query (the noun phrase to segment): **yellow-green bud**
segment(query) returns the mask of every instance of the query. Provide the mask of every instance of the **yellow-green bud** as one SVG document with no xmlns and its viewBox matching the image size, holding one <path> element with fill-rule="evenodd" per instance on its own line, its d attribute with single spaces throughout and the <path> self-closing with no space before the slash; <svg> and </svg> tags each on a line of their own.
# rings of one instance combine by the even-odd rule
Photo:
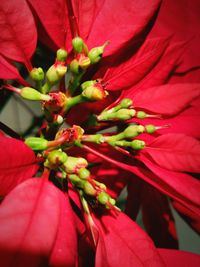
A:
<svg viewBox="0 0 200 267">
<path fill-rule="evenodd" d="M 82 39 L 83 38 L 77 37 L 76 37 L 72 39 L 72 45 L 75 52 L 80 53 L 81 53 L 84 47 L 84 43 Z"/>
<path fill-rule="evenodd" d="M 50 152 L 47 157 L 48 161 L 50 164 L 51 165 L 53 166 L 57 166 L 62 165 L 65 161 L 66 163 L 66 161 L 68 157 L 66 153 L 58 150 L 53 150 L 55 151 Z"/>
<path fill-rule="evenodd" d="M 44 79 L 44 72 L 42 68 L 40 67 L 38 68 L 33 68 L 30 73 L 30 77 L 35 81 L 43 81 Z"/>
<path fill-rule="evenodd" d="M 65 62 L 68 55 L 67 51 L 64 49 L 58 49 L 56 55 L 57 53 L 57 57 L 56 58 L 58 61 Z"/>
<path fill-rule="evenodd" d="M 48 148 L 48 140 L 44 139 L 45 138 L 35 137 L 30 137 L 25 140 L 25 144 L 29 146 L 32 149 L 37 151 L 38 150 L 44 150 Z"/>
<path fill-rule="evenodd" d="M 138 111 L 136 115 L 137 118 L 142 119 L 146 118 L 147 114 L 143 111 Z"/>
<path fill-rule="evenodd" d="M 56 65 L 58 66 L 52 65 L 48 70 L 46 74 L 46 77 L 49 84 L 53 85 L 60 81 L 64 75 L 65 75 L 67 71 L 67 67 L 62 65 Z"/>
<path fill-rule="evenodd" d="M 89 86 L 87 87 L 83 90 L 82 95 L 88 99 L 88 100 L 92 101 L 96 101 L 104 99 L 108 94 L 105 90 L 99 87 L 95 86 Z"/>
<path fill-rule="evenodd" d="M 96 195 L 96 191 L 92 184 L 90 182 L 86 181 L 85 182 L 83 188 L 83 192 L 84 190 L 85 194 L 92 196 L 95 196 Z"/>
<path fill-rule="evenodd" d="M 136 113 L 137 112 L 133 109 L 121 109 L 117 111 L 116 114 L 116 118 L 122 120 L 128 120 L 134 117 Z"/>
<path fill-rule="evenodd" d="M 97 63 L 101 60 L 103 52 L 104 52 L 104 48 L 107 46 L 108 42 L 107 41 L 104 45 L 97 47 L 93 48 L 89 51 L 88 56 L 91 62 L 91 64 L 93 64 Z"/>
<path fill-rule="evenodd" d="M 70 64 L 70 71 L 75 74 L 78 74 L 79 72 L 79 64 L 77 60 L 75 59 L 73 59 Z"/>
<path fill-rule="evenodd" d="M 100 203 L 104 205 L 109 202 L 109 195 L 105 192 L 101 192 L 98 196 L 97 198 Z"/>
<path fill-rule="evenodd" d="M 81 168 L 79 171 L 79 177 L 82 179 L 88 179 L 90 176 L 90 171 L 89 170 L 85 168 Z"/>
<path fill-rule="evenodd" d="M 52 99 L 51 98 L 49 95 L 42 94 L 38 91 L 33 88 L 29 87 L 25 87 L 21 89 L 20 94 L 24 99 L 36 101 L 40 100 L 44 101 L 48 101 Z"/>
<path fill-rule="evenodd" d="M 88 81 L 85 81 L 85 82 L 81 84 L 81 89 L 84 90 L 88 87 L 94 85 L 96 82 L 96 80 L 92 80 Z"/>
<path fill-rule="evenodd" d="M 150 124 L 148 125 L 147 126 L 146 124 L 145 129 L 147 133 L 152 134 L 156 131 L 156 127 L 154 125 Z"/>
<path fill-rule="evenodd" d="M 140 150 L 144 148 L 145 146 L 145 142 L 141 140 L 133 140 L 131 143 L 131 147 L 135 150 Z"/>
<path fill-rule="evenodd" d="M 127 108 L 131 106 L 133 102 L 132 101 L 132 100 L 128 98 L 124 98 L 120 103 L 120 107 L 123 108 Z"/>
<path fill-rule="evenodd" d="M 78 176 L 74 174 L 71 174 L 68 176 L 71 182 L 76 186 L 82 189 L 83 189 L 85 182 L 85 180 L 81 180 Z"/>
<path fill-rule="evenodd" d="M 145 128 L 143 127 L 145 126 L 139 125 L 132 125 L 128 126 L 124 131 L 124 134 L 125 138 L 133 138 L 137 136 L 141 133 L 143 133 Z"/>
<path fill-rule="evenodd" d="M 85 158 L 80 157 L 78 158 L 69 156 L 67 159 L 67 160 L 63 165 L 64 168 L 66 173 L 78 173 L 81 168 L 86 168 L 88 164 L 87 160 L 83 159 Z"/>
</svg>

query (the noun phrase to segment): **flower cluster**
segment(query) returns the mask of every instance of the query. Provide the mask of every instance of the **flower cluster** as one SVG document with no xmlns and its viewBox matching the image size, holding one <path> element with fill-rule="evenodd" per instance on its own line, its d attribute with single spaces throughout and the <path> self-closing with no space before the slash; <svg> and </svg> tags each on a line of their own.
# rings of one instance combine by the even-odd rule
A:
<svg viewBox="0 0 200 267">
<path fill-rule="evenodd" d="M 0 77 L 3 81 L 1 88 L 4 96 L 11 91 L 27 101 L 39 101 L 43 115 L 41 124 L 34 123 L 31 129 L 39 127 L 36 136 L 31 135 L 23 139 L 5 125 L 1 123 L 0 146 L 0 194 L 2 202 L 0 209 L 0 255 L 2 267 L 13 266 L 49 266 L 53 267 L 82 266 L 108 267 L 127 266 L 182 266 L 183 262 L 189 266 L 198 266 L 200 261 L 199 255 L 169 249 L 178 247 L 178 240 L 171 205 L 180 214 L 195 231 L 200 232 L 200 184 L 195 174 L 200 172 L 199 113 L 200 80 L 199 37 L 195 32 L 200 24 L 198 13 L 200 9 L 198 1 L 193 1 L 189 9 L 183 10 L 179 3 L 174 3 L 170 0 L 128 1 L 100 0 L 96 1 L 50 0 L 41 1 L 37 0 L 3 0 L 0 6 Z M 124 213 L 117 206 L 118 197 L 123 189 L 127 190 Z M 140 209 L 146 233 L 134 222 Z M 51 58 L 47 58 L 45 50 L 49 51 Z M 38 50 L 42 60 L 37 60 Z M 192 21 L 183 20 L 187 15 Z M 190 2 L 185 0 L 185 6 Z"/>
</svg>

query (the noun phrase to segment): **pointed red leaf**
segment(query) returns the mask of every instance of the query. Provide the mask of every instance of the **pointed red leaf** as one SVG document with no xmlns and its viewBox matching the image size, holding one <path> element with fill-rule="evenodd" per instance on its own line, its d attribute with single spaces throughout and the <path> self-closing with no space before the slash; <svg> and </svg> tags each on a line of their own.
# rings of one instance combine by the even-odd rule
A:
<svg viewBox="0 0 200 267">
<path fill-rule="evenodd" d="M 143 150 L 140 152 L 142 153 L 150 155 L 156 163 L 165 168 L 174 171 L 198 172 L 200 172 L 200 142 L 193 138 L 182 134 L 167 134 L 158 137 L 153 141 Z"/>
<path fill-rule="evenodd" d="M 171 116 L 176 114 L 181 111 L 190 104 L 191 101 L 196 97 L 200 95 L 200 84 L 187 83 L 185 84 L 168 84 L 149 88 L 145 90 L 142 90 L 136 93 L 133 97 L 133 102 L 135 107 L 143 108 L 143 109 L 159 114 L 169 115 Z"/>
<path fill-rule="evenodd" d="M 91 1 L 78 1 L 74 3 L 80 6 L 74 8 L 78 23 L 80 34 L 86 41 L 90 49 L 91 47 L 102 45 L 105 41 L 109 40 L 110 42 L 109 46 L 106 47 L 104 55 L 106 56 L 110 55 L 114 53 L 125 46 L 127 42 L 135 37 L 144 30 L 147 25 L 157 10 L 159 6 L 160 2 L 159 0 L 150 0 L 144 4 L 141 1 L 137 0 L 132 1 L 131 6 L 129 2 L 111 0 L 102 2 L 100 1 L 95 0 Z M 88 17 L 92 5 L 96 7 L 92 9 L 92 14 Z M 83 18 L 85 13 L 87 17 Z M 113 27 L 114 24 L 117 27 Z M 101 33 L 103 28 L 103 34 Z"/>
<path fill-rule="evenodd" d="M 146 168 L 140 166 L 138 167 L 138 163 L 133 161 L 132 165 L 121 162 L 111 159 L 105 155 L 97 151 L 94 151 L 91 147 L 84 145 L 83 148 L 91 152 L 101 158 L 120 168 L 136 175 L 142 179 L 156 188 L 163 193 L 169 196 L 183 204 L 183 205 L 197 214 L 200 215 L 200 198 L 199 194 L 200 188 L 200 183 L 195 179 L 191 176 L 184 173 L 177 172 L 173 172 L 162 168 L 155 164 L 147 158 L 144 154 L 140 154 L 136 157 L 146 165 L 151 171 Z M 190 188 L 190 190 L 187 189 Z"/>
<path fill-rule="evenodd" d="M 1 55 L 0 56 L 0 78 L 3 79 L 14 79 L 18 81 L 23 85 L 26 86 L 28 86 L 28 83 L 23 79 L 18 71 L 18 69 L 7 60 Z"/>
<path fill-rule="evenodd" d="M 144 169 L 138 172 L 138 176 L 145 180 L 162 192 L 167 195 L 176 200 L 192 211 L 199 216 L 200 214 L 200 198 L 199 194 L 200 186 L 200 182 L 196 179 L 189 175 L 184 173 L 171 171 L 162 168 L 157 165 L 151 161 L 146 157 L 144 155 L 140 155 L 140 160 L 152 171 L 144 170 Z"/>
<path fill-rule="evenodd" d="M 138 82 L 143 78 L 144 78 L 147 73 L 151 71 L 151 70 L 157 62 L 164 52 L 169 42 L 169 38 L 156 38 L 154 39 L 148 39 L 142 46 L 137 54 L 125 63 L 123 63 L 117 67 L 112 68 L 108 69 L 108 70 L 103 78 L 108 84 L 106 87 L 107 90 L 120 90 L 129 88 L 134 85 Z"/>
<path fill-rule="evenodd" d="M 34 154 L 32 150 L 21 141 L 11 138 L 4 136 L 0 136 L 0 192 L 0 196 L 4 196 L 9 192 L 17 185 L 27 179 L 31 177 L 35 174 L 37 170 L 36 159 Z"/>
<path fill-rule="evenodd" d="M 185 0 L 181 1 L 181 9 L 180 6 L 180 2 L 178 1 L 174 2 L 173 0 L 163 1 L 156 21 L 150 35 L 155 36 L 159 36 L 162 34 L 166 36 L 170 34 L 174 34 L 174 40 L 180 41 L 191 40 L 189 47 L 186 52 L 182 55 L 183 59 L 182 63 L 178 67 L 180 71 L 186 71 L 190 68 L 194 67 L 199 66 L 200 61 L 199 46 L 199 35 L 196 30 L 200 27 L 199 12 L 200 14 L 200 4 L 199 0 L 195 0 L 191 1 L 189 0 Z"/>
<path fill-rule="evenodd" d="M 173 266 L 180 267 L 196 267 L 200 266 L 200 256 L 196 254 L 178 250 L 159 249 L 158 250 L 164 261 L 167 267 L 175 267 Z"/>
<path fill-rule="evenodd" d="M 167 197 L 163 195 L 157 190 L 149 185 L 145 184 L 143 187 L 142 208 L 142 216 L 144 225 L 147 232 L 154 242 L 156 247 L 165 248 L 178 248 L 178 242 L 177 238 L 175 222 L 168 201 Z"/>
<path fill-rule="evenodd" d="M 37 36 L 36 28 L 32 14 L 25 0 L 18 0 L 12 1 L 2 0 L 0 7 L 0 21 L 1 19 L 0 28 L 1 33 L 0 38 L 0 50 L 3 55 L 13 60 L 18 61 L 24 63 L 29 70 L 31 69 L 31 64 L 29 60 L 31 56 L 32 56 L 36 46 Z"/>
<path fill-rule="evenodd" d="M 141 123 L 143 124 L 141 125 L 153 124 L 156 126 L 169 125 L 169 127 L 167 128 L 162 128 L 156 131 L 160 134 L 177 133 L 183 133 L 186 135 L 191 136 L 195 138 L 200 138 L 200 122 L 199 118 L 200 110 L 200 98 L 197 98 L 185 109 L 180 113 L 173 117 L 167 118 L 162 118 L 162 120 L 158 119 L 152 118 L 143 119 L 142 121 L 139 119 L 134 118 L 130 121 Z"/>
<path fill-rule="evenodd" d="M 137 266 L 137 267 L 142 266 L 164 266 L 162 260 L 153 243 L 146 233 L 141 229 L 131 220 L 124 214 L 121 212 L 116 216 L 107 215 L 95 220 L 96 223 L 100 229 L 100 234 L 103 238 L 104 244 L 102 244 L 101 239 L 97 246 L 96 262 L 96 266 L 103 267 L 103 265 L 98 263 L 101 262 L 103 258 L 107 259 L 108 265 L 105 267 Z M 102 245 L 106 246 L 103 249 Z M 101 226 L 100 221 L 102 224 Z"/>
<path fill-rule="evenodd" d="M 70 31 L 69 24 L 67 20 L 67 18 L 66 1 L 62 0 L 53 0 L 55 1 L 49 0 L 42 1 L 38 0 L 26 0 L 30 3 L 40 20 L 47 33 L 51 39 L 56 45 L 59 48 L 65 48 L 66 33 Z"/>
<path fill-rule="evenodd" d="M 182 56 L 187 45 L 187 44 L 188 43 L 182 42 L 180 43 L 173 43 L 169 46 L 164 54 L 156 65 L 149 74 L 146 75 L 144 79 L 132 88 L 128 90 L 123 91 L 122 96 L 123 97 L 134 98 L 135 94 L 142 89 L 143 93 L 147 88 L 155 86 L 162 85 L 167 81 L 169 77 L 180 62 L 180 60 Z"/>
<path fill-rule="evenodd" d="M 75 221 L 73 217 L 73 212 L 71 208 L 69 200 L 67 194 L 64 199 L 64 197 L 63 196 L 60 200 L 61 209 L 60 214 L 60 218 L 58 230 L 53 249 L 52 249 L 50 258 L 49 263 L 50 261 L 50 267 L 60 267 L 64 266 L 67 267 L 71 267 L 75 266 L 75 264 L 77 256 L 77 239 L 75 229 Z"/>
<path fill-rule="evenodd" d="M 1 224 L 0 233 L 0 251 L 1 265 L 5 267 L 16 266 L 16 267 L 23 266 L 37 267 L 38 266 L 46 266 L 49 257 L 56 240 L 63 211 L 64 207 L 60 204 L 66 200 L 62 192 L 61 192 L 49 182 L 43 179 L 35 178 L 26 181 L 13 190 L 5 199 L 1 205 L 0 214 L 0 220 Z M 71 241 L 71 248 L 68 248 L 70 252 L 75 249 L 75 241 L 71 239 L 75 232 L 63 232 Z M 71 264 L 64 266 L 75 266 L 70 262 L 74 255 L 67 254 L 71 259 L 67 262 Z M 67 225 L 71 225 L 72 221 L 68 221 Z M 74 229 L 70 227 L 69 230 Z"/>
</svg>

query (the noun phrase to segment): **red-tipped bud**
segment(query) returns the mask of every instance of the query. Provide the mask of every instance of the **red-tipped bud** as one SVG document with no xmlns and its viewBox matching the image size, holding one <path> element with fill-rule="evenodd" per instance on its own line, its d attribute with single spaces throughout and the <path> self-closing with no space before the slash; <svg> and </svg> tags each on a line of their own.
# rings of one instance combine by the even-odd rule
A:
<svg viewBox="0 0 200 267">
<path fill-rule="evenodd" d="M 81 157 L 77 158 L 75 157 L 71 157 L 69 156 L 67 160 L 64 164 L 63 166 L 66 173 L 78 173 L 81 168 L 86 168 L 88 164 L 87 160 L 85 160 L 85 159 Z"/>
</svg>

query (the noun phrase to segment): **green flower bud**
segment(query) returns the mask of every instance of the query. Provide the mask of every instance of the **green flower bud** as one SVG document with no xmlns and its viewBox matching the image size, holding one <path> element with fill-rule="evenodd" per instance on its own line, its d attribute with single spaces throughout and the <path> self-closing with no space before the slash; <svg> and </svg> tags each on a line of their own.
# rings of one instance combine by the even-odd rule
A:
<svg viewBox="0 0 200 267">
<path fill-rule="evenodd" d="M 84 70 L 88 68 L 90 66 L 91 62 L 89 58 L 82 55 L 79 59 L 78 61 L 80 68 Z"/>
<path fill-rule="evenodd" d="M 85 182 L 83 188 L 83 192 L 84 190 L 85 194 L 92 196 L 95 196 L 96 195 L 96 191 L 92 184 L 90 182 L 86 181 Z"/>
<path fill-rule="evenodd" d="M 42 94 L 36 90 L 30 87 L 25 87 L 21 89 L 20 94 L 24 99 L 38 101 L 38 100 L 47 101 L 51 100 L 51 97 L 48 95 Z"/>
<path fill-rule="evenodd" d="M 110 197 L 109 199 L 109 203 L 114 206 L 115 206 L 116 202 L 115 199 L 114 199 Z"/>
<path fill-rule="evenodd" d="M 100 203 L 104 205 L 109 202 L 109 198 L 110 198 L 108 194 L 105 192 L 101 192 L 98 196 L 97 198 Z"/>
<path fill-rule="evenodd" d="M 81 168 L 79 171 L 79 177 L 82 179 L 88 179 L 90 176 L 90 171 L 89 170 L 85 168 Z"/>
<path fill-rule="evenodd" d="M 77 37 L 76 37 L 72 39 L 72 45 L 75 52 L 80 53 L 81 53 L 84 47 L 84 43 L 82 39 L 83 38 Z"/>
<path fill-rule="evenodd" d="M 131 147 L 135 150 L 140 150 L 144 148 L 145 146 L 145 142 L 141 140 L 133 140 L 131 143 Z"/>
<path fill-rule="evenodd" d="M 146 124 L 145 129 L 147 133 L 152 134 L 156 131 L 156 127 L 154 125 L 150 124 L 148 125 L 147 126 Z"/>
<path fill-rule="evenodd" d="M 29 146 L 32 149 L 37 151 L 38 150 L 44 150 L 48 148 L 48 140 L 44 139 L 45 138 L 35 137 L 30 137 L 25 140 L 25 144 Z"/>
<path fill-rule="evenodd" d="M 117 111 L 116 114 L 116 118 L 120 120 L 128 120 L 134 117 L 136 113 L 137 112 L 133 109 L 121 109 Z"/>
<path fill-rule="evenodd" d="M 96 80 L 91 80 L 89 81 L 85 81 L 85 82 L 81 84 L 81 89 L 84 90 L 88 87 L 89 87 L 95 84 L 96 82 Z"/>
<path fill-rule="evenodd" d="M 46 77 L 49 84 L 54 85 L 62 79 L 66 73 L 67 71 L 67 67 L 62 65 L 56 65 L 58 66 L 52 65 L 48 70 L 46 74 Z"/>
<path fill-rule="evenodd" d="M 30 73 L 30 78 L 31 76 L 32 80 L 37 81 L 43 81 L 44 79 L 44 72 L 42 68 L 40 67 L 38 68 L 33 68 Z"/>
<path fill-rule="evenodd" d="M 97 47 L 93 48 L 89 51 L 88 56 L 91 62 L 91 64 L 94 64 L 99 62 L 100 61 L 105 48 L 108 44 L 108 43 L 107 41 L 104 45 Z"/>
<path fill-rule="evenodd" d="M 85 180 L 81 180 L 78 176 L 74 174 L 71 174 L 68 176 L 70 180 L 73 184 L 74 185 L 82 189 L 84 188 Z"/>
<path fill-rule="evenodd" d="M 63 165 L 64 169 L 66 173 L 78 173 L 81 168 L 83 168 L 87 167 L 88 163 L 84 158 L 80 157 L 78 158 L 69 156 L 67 159 L 67 160 Z"/>
<path fill-rule="evenodd" d="M 77 60 L 75 59 L 73 59 L 70 64 L 70 71 L 75 74 L 79 74 L 79 64 Z"/>
<path fill-rule="evenodd" d="M 144 132 L 144 127 L 141 125 L 131 125 L 127 127 L 124 131 L 125 138 L 133 138 L 139 135 L 139 134 Z"/>
<path fill-rule="evenodd" d="M 128 98 L 124 98 L 120 103 L 120 107 L 123 108 L 127 108 L 131 106 L 133 102 L 132 101 L 132 100 Z"/>
<path fill-rule="evenodd" d="M 146 118 L 147 114 L 143 111 L 138 111 L 136 115 L 137 118 L 142 119 Z"/>
<path fill-rule="evenodd" d="M 49 162 L 51 166 L 57 166 L 62 165 L 65 161 L 66 163 L 66 161 L 68 157 L 66 153 L 59 150 L 55 150 L 51 152 L 50 152 L 47 157 L 48 161 Z"/>
<path fill-rule="evenodd" d="M 67 51 L 64 49 L 58 49 L 56 55 L 57 53 L 57 57 L 56 58 L 58 61 L 65 62 L 68 55 Z"/>
</svg>

